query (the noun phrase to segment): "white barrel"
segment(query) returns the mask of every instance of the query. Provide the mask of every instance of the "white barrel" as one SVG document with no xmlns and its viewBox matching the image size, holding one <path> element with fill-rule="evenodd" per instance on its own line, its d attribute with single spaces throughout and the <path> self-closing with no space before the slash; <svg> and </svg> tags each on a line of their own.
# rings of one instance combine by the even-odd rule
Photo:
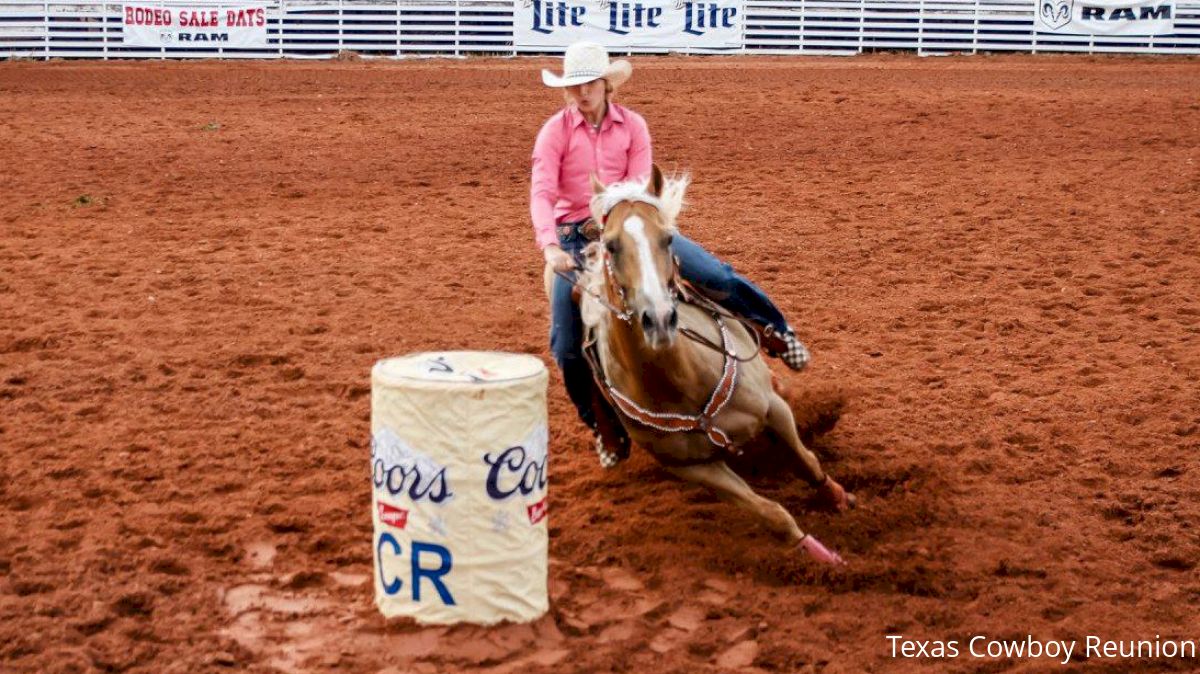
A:
<svg viewBox="0 0 1200 674">
<path fill-rule="evenodd" d="M 376 604 L 385 617 L 408 616 L 422 623 L 443 624 L 462 622 L 491 625 L 503 620 L 526 623 L 548 611 L 547 578 L 548 535 L 547 508 L 548 431 L 546 399 L 548 372 L 540 359 L 529 355 L 494 352 L 427 352 L 378 361 L 372 369 L 372 473 Z"/>
</svg>

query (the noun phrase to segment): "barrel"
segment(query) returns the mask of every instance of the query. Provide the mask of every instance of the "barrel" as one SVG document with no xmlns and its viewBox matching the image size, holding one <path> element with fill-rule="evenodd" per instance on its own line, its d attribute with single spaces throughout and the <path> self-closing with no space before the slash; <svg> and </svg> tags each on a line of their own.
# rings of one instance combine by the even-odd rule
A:
<svg viewBox="0 0 1200 674">
<path fill-rule="evenodd" d="M 419 353 L 377 361 L 371 371 L 371 463 L 376 605 L 386 617 L 406 616 L 426 624 L 525 622 L 538 618 L 548 610 L 547 581 L 548 532 L 547 509 L 548 434 L 546 396 L 548 373 L 541 360 L 530 355 L 497 352 L 452 351 Z"/>
</svg>

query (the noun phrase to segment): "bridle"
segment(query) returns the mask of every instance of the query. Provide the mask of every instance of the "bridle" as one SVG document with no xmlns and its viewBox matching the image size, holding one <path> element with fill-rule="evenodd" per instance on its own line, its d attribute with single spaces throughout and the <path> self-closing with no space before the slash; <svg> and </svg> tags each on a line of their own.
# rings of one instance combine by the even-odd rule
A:
<svg viewBox="0 0 1200 674">
<path fill-rule="evenodd" d="M 678 330 L 681 335 L 696 343 L 719 353 L 740 363 L 748 362 L 758 358 L 761 350 L 761 335 L 757 329 L 741 317 L 733 314 L 699 292 L 692 290 L 680 276 L 680 262 L 678 256 L 671 256 L 672 267 L 669 276 L 668 289 L 673 307 L 677 308 L 681 301 L 706 309 L 720 323 L 721 318 L 734 320 L 742 324 L 755 343 L 755 347 L 748 356 L 740 356 L 723 344 L 719 345 L 691 328 L 683 327 Z M 605 285 L 614 287 L 621 306 L 615 306 L 605 297 L 580 283 L 573 277 L 556 269 L 555 275 L 591 297 L 617 319 L 628 325 L 632 325 L 633 313 L 629 308 L 624 286 L 616 281 L 616 275 L 612 265 L 612 256 L 607 246 L 601 246 L 601 253 L 605 269 Z M 606 225 L 608 210 L 601 214 L 601 233 Z M 582 271 L 581 267 L 576 265 L 574 272 Z"/>
<path fill-rule="evenodd" d="M 621 300 L 622 308 L 618 308 L 612 304 L 604 297 L 590 288 L 578 282 L 577 278 L 555 269 L 554 274 L 581 292 L 586 293 L 590 296 L 616 318 L 627 324 L 632 324 L 632 312 L 628 310 L 623 288 L 617 286 Z M 584 271 L 577 264 L 574 268 L 575 272 Z"/>
<path fill-rule="evenodd" d="M 715 320 L 722 342 L 718 344 L 690 328 L 680 328 L 678 333 L 697 343 L 723 355 L 722 373 L 702 409 L 696 414 L 661 412 L 646 409 L 614 387 L 603 368 L 598 354 L 596 334 L 590 335 L 582 348 L 590 366 L 598 388 L 611 405 L 624 416 L 634 423 L 663 432 L 701 432 L 715 446 L 725 451 L 740 455 L 740 451 L 724 431 L 715 424 L 715 419 L 733 397 L 738 384 L 740 365 L 760 356 L 759 334 L 742 319 L 733 315 L 698 292 L 689 292 L 679 273 L 680 263 L 678 257 L 672 255 L 668 288 L 673 308 L 682 301 L 707 309 Z M 556 275 L 587 293 L 617 319 L 628 325 L 633 325 L 633 317 L 624 288 L 616 279 L 611 250 L 602 245 L 600 254 L 604 265 L 604 285 L 614 291 L 620 306 L 615 305 L 599 293 L 579 283 L 572 277 L 555 270 Z M 740 357 L 732 350 L 732 339 L 725 318 L 732 318 L 743 323 L 755 341 L 755 348 L 749 356 Z"/>
</svg>

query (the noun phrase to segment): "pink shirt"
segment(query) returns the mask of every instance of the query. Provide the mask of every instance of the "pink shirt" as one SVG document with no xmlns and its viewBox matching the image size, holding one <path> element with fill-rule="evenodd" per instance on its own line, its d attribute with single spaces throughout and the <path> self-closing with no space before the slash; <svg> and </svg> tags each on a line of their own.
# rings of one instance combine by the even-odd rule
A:
<svg viewBox="0 0 1200 674">
<path fill-rule="evenodd" d="M 538 248 L 558 243 L 555 225 L 585 219 L 590 215 L 589 204 L 592 194 L 589 175 L 594 172 L 604 184 L 627 180 L 644 179 L 651 173 L 651 140 L 646 122 L 640 115 L 611 101 L 599 131 L 594 130 L 573 104 L 550 117 L 539 133 L 533 150 L 530 212 Z"/>
</svg>

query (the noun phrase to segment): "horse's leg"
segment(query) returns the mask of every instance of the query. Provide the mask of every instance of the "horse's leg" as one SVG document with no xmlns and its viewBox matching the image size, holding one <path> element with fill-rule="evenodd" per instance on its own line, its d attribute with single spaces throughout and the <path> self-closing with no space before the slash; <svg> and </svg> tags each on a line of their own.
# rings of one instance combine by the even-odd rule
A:
<svg viewBox="0 0 1200 674">
<path fill-rule="evenodd" d="M 775 531 L 789 538 L 816 560 L 830 564 L 843 564 L 841 557 L 829 550 L 813 537 L 802 532 L 795 520 L 781 505 L 755 493 L 748 484 L 722 461 L 690 466 L 668 467 L 672 473 L 688 481 L 703 485 L 713 491 L 723 500 L 734 503 L 757 514 Z"/>
<path fill-rule="evenodd" d="M 852 494 L 847 493 L 842 486 L 830 477 L 823 471 L 817 458 L 809 449 L 805 447 L 798 434 L 792 412 L 785 400 L 777 394 L 772 393 L 767 416 L 767 424 L 795 453 L 800 460 L 809 482 L 820 491 L 824 499 L 833 507 L 839 511 L 843 511 L 854 506 L 856 501 Z"/>
</svg>

